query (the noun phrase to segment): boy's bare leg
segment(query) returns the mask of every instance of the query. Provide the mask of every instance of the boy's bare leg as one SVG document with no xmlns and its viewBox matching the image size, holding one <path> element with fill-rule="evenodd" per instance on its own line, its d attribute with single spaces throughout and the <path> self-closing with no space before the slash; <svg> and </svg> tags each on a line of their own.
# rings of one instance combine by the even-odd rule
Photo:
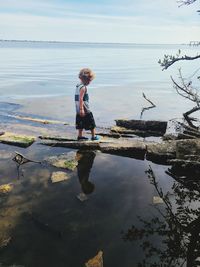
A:
<svg viewBox="0 0 200 267">
<path fill-rule="evenodd" d="M 95 132 L 95 128 L 91 130 L 91 133 L 92 137 L 95 137 L 96 133 Z"/>
<path fill-rule="evenodd" d="M 78 137 L 82 137 L 83 135 L 83 129 L 78 129 Z"/>
</svg>

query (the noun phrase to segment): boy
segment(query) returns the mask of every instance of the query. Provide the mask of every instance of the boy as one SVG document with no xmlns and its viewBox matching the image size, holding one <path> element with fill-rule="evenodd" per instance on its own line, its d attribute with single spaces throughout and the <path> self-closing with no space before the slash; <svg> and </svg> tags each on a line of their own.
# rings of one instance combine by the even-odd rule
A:
<svg viewBox="0 0 200 267">
<path fill-rule="evenodd" d="M 77 140 L 84 140 L 82 141 L 88 140 L 88 138 L 83 136 L 83 129 L 87 130 L 91 130 L 91 136 L 92 134 L 91 140 L 99 140 L 99 138 L 95 133 L 95 127 L 96 127 L 94 118 L 92 112 L 90 111 L 89 104 L 89 96 L 87 90 L 87 85 L 89 85 L 91 81 L 95 78 L 95 75 L 93 71 L 88 68 L 84 68 L 79 72 L 79 76 L 80 82 L 76 87 L 75 97 L 76 111 L 76 128 L 78 131 L 78 135 Z"/>
</svg>

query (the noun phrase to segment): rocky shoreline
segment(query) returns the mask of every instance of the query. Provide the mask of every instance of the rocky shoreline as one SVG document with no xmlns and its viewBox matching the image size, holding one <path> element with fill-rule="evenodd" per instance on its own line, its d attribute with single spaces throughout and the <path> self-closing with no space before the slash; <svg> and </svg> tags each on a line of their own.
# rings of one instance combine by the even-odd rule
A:
<svg viewBox="0 0 200 267">
<path fill-rule="evenodd" d="M 67 134 L 57 135 L 51 134 L 50 129 L 47 135 L 42 135 L 36 136 L 17 134 L 9 132 L 2 132 L 0 138 L 0 143 L 22 147 L 26 148 L 30 146 L 34 143 L 54 147 L 62 147 L 85 150 L 97 150 L 103 153 L 111 154 L 143 160 L 147 160 L 157 164 L 176 166 L 178 169 L 183 168 L 186 172 L 195 168 L 194 172 L 200 173 L 200 157 L 198 156 L 200 151 L 200 138 L 191 139 L 171 140 L 163 141 L 167 127 L 167 122 L 157 121 L 131 120 L 116 120 L 116 126 L 106 129 L 98 133 L 101 137 L 100 141 L 77 141 L 72 132 L 67 132 Z M 149 141 L 145 139 L 141 139 L 141 136 L 145 137 L 148 136 L 160 136 L 160 138 L 155 141 Z M 45 120 L 45 123 L 40 121 L 34 120 L 34 122 L 47 125 L 52 123 Z"/>
</svg>

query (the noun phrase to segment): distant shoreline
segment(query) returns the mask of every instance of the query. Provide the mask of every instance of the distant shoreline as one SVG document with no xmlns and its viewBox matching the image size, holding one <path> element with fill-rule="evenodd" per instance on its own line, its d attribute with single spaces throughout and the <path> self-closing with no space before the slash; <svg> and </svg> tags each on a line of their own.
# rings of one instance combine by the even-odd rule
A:
<svg viewBox="0 0 200 267">
<path fill-rule="evenodd" d="M 41 43 L 64 44 L 84 44 L 89 45 L 87 44 L 104 45 L 155 45 L 153 46 L 158 45 L 158 46 L 161 45 L 188 45 L 189 43 L 188 44 L 184 43 L 180 44 L 176 43 L 127 43 L 105 42 L 88 42 L 68 41 L 64 41 L 46 40 L 17 40 L 13 39 L 13 40 L 4 39 L 0 39 L 0 42 L 10 42 L 27 43 Z"/>
</svg>

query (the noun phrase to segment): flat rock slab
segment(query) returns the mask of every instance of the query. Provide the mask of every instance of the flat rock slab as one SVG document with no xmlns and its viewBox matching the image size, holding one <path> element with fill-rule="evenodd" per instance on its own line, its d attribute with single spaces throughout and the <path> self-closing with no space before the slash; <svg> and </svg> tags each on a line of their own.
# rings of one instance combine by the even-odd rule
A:
<svg viewBox="0 0 200 267">
<path fill-rule="evenodd" d="M 104 153 L 119 155 L 133 158 L 145 160 L 144 159 L 146 151 L 146 143 L 142 141 L 136 140 L 130 140 L 128 141 L 119 141 L 114 143 L 100 144 L 100 151 Z"/>
<path fill-rule="evenodd" d="M 38 137 L 43 140 L 48 140 L 61 141 L 65 141 L 63 142 L 68 141 L 76 141 L 78 140 L 72 137 L 58 136 L 53 136 L 43 135 Z"/>
<path fill-rule="evenodd" d="M 57 171 L 59 172 L 53 172 L 51 178 L 52 183 L 55 183 L 68 180 L 70 179 L 69 175 L 65 172 Z"/>
<path fill-rule="evenodd" d="M 116 120 L 116 125 L 122 127 L 126 127 L 124 128 L 135 130 L 150 131 L 157 132 L 161 132 L 164 134 L 166 131 L 167 126 L 167 122 L 165 121 L 157 121 L 133 120 Z"/>
<path fill-rule="evenodd" d="M 176 158 L 179 159 L 184 159 L 186 155 L 200 155 L 200 138 L 192 140 L 178 140 L 176 143 Z"/>
<path fill-rule="evenodd" d="M 111 132 L 112 132 L 120 134 L 134 134 L 135 132 L 135 130 L 128 129 L 124 127 L 114 126 L 112 128 L 111 126 L 111 130 L 110 128 Z"/>
<path fill-rule="evenodd" d="M 42 141 L 41 144 L 51 146 L 60 147 L 64 147 L 78 149 L 94 150 L 98 150 L 100 148 L 100 144 L 101 142 L 106 143 L 111 141 L 76 141 L 57 141 L 51 140 L 53 141 L 45 140 L 47 141 Z"/>
<path fill-rule="evenodd" d="M 49 157 L 45 159 L 46 162 L 51 165 L 55 167 L 64 169 L 68 170 L 73 171 L 75 170 L 78 164 L 78 160 L 76 158 L 76 153 L 74 152 L 68 152 L 70 153 L 63 154 L 56 156 Z"/>
<path fill-rule="evenodd" d="M 160 131 L 144 130 L 134 129 L 130 129 L 123 127 L 118 126 L 114 126 L 112 127 L 111 128 L 111 132 L 120 134 L 121 137 L 126 137 L 126 135 L 130 135 L 131 134 L 136 136 L 145 137 L 155 136 L 156 137 L 163 136 L 164 133 Z"/>
<path fill-rule="evenodd" d="M 22 147 L 27 147 L 31 145 L 35 141 L 35 137 L 32 136 L 22 135 L 6 132 L 6 133 L 0 136 L 0 142 L 6 144 Z"/>
<path fill-rule="evenodd" d="M 176 156 L 176 141 L 164 141 L 166 142 L 158 143 L 149 143 L 147 144 L 147 148 L 146 159 L 151 161 L 155 163 L 162 164 L 167 164 L 169 159 L 174 159 Z"/>
</svg>

